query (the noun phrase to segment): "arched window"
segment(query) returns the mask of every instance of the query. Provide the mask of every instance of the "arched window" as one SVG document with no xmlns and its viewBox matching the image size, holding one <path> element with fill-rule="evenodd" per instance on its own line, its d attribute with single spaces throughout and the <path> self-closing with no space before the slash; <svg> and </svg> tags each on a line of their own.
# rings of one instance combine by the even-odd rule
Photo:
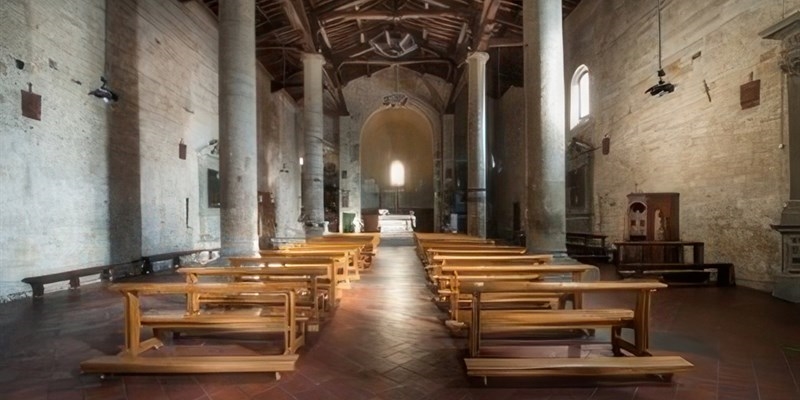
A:
<svg viewBox="0 0 800 400">
<path fill-rule="evenodd" d="M 404 186 L 405 181 L 405 177 L 404 166 L 400 161 L 396 160 L 391 163 L 390 169 L 390 185 L 393 187 L 400 187 Z"/>
<path fill-rule="evenodd" d="M 590 115 L 589 73 L 588 69 L 584 64 L 578 67 L 573 75 L 571 83 L 570 110 L 570 127 L 573 128 Z"/>
</svg>

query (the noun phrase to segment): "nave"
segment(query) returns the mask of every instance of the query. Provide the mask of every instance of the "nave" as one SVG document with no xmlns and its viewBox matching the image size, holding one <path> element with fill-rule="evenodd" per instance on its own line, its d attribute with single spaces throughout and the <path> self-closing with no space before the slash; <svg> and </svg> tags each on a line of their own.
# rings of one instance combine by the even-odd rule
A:
<svg viewBox="0 0 800 400">
<path fill-rule="evenodd" d="M 118 294 L 105 290 L 105 284 L 83 285 L 79 290 L 47 293 L 41 302 L 22 299 L 0 305 L 0 397 L 8 399 L 446 399 L 800 399 L 796 377 L 800 374 L 800 306 L 777 300 L 770 295 L 745 288 L 691 287 L 662 289 L 655 294 L 652 309 L 651 332 L 653 353 L 681 355 L 696 366 L 689 372 L 676 374 L 671 385 L 551 387 L 518 379 L 510 380 L 491 379 L 488 387 L 466 377 L 462 360 L 467 340 L 451 336 L 443 323 L 446 315 L 431 302 L 422 267 L 411 245 L 384 239 L 371 270 L 345 292 L 338 308 L 300 350 L 296 371 L 283 374 L 277 382 L 273 374 L 136 375 L 101 377 L 93 374 L 80 375 L 79 363 L 96 355 L 116 353 L 122 339 L 122 303 Z M 159 274 L 135 279 L 180 281 L 182 277 L 172 274 Z M 587 301 L 613 304 L 616 299 L 598 294 Z M 612 269 L 601 268 L 604 279 L 613 279 Z"/>
</svg>

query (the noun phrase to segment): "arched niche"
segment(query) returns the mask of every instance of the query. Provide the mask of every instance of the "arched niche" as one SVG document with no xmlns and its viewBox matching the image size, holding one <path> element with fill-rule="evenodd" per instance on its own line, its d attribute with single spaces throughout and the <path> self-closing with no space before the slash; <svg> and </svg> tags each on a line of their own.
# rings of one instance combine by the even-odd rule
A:
<svg viewBox="0 0 800 400">
<path fill-rule="evenodd" d="M 434 211 L 434 130 L 431 122 L 424 114 L 412 107 L 387 107 L 374 112 L 365 122 L 361 130 L 360 141 L 361 181 L 361 201 L 362 215 L 376 215 L 379 208 L 388 209 L 393 213 L 405 214 L 413 210 L 419 219 L 418 225 L 421 229 L 427 230 L 432 228 Z M 403 164 L 405 175 L 404 184 L 401 188 L 392 186 L 390 180 L 391 163 L 397 161 Z M 425 229 L 426 224 L 431 226 Z"/>
</svg>

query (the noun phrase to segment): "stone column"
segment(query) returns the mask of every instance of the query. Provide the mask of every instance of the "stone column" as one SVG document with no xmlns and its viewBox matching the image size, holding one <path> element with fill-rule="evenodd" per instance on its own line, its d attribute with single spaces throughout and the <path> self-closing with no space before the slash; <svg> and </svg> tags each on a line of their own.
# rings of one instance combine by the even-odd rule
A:
<svg viewBox="0 0 800 400">
<path fill-rule="evenodd" d="M 306 236 L 318 236 L 323 233 L 324 211 L 323 172 L 323 89 L 322 70 L 325 60 L 322 55 L 314 53 L 307 53 L 302 56 L 304 71 L 304 96 L 303 100 L 304 114 L 305 151 L 303 171 L 303 187 L 302 202 L 306 218 Z"/>
<path fill-rule="evenodd" d="M 224 0 L 219 2 L 219 115 L 221 202 L 221 252 L 223 257 L 234 256 L 250 256 L 258 254 L 257 151 L 255 29 L 255 0 L 230 1 Z"/>
<path fill-rule="evenodd" d="M 527 167 L 527 217 L 526 237 L 528 253 L 566 254 L 565 236 L 566 232 L 565 203 L 565 108 L 562 15 L 561 2 L 548 0 L 524 1 L 523 18 L 524 50 L 524 67 Z"/>
<path fill-rule="evenodd" d="M 472 236 L 486 238 L 486 105 L 486 63 L 489 58 L 488 54 L 484 52 L 475 52 L 467 57 L 468 73 L 468 108 L 467 131 L 468 171 L 467 204 L 467 233 Z"/>
</svg>

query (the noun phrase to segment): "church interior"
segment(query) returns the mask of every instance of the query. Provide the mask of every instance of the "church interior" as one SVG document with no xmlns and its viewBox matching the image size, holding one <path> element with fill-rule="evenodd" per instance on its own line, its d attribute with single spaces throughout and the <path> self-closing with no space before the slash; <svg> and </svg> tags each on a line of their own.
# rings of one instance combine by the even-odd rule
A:
<svg viewBox="0 0 800 400">
<path fill-rule="evenodd" d="M 800 139 L 800 0 L 5 0 L 0 5 L 0 139 L 8 152 L 0 161 L 0 397 L 6 399 L 112 399 L 157 398 L 214 399 L 471 399 L 490 398 L 611 399 L 800 399 Z M 518 350 L 491 335 L 523 330 L 502 306 L 481 306 L 501 286 L 524 291 L 557 322 L 533 324 L 536 349 Z M 226 334 L 235 327 L 250 334 L 283 332 L 285 346 L 248 337 L 213 354 L 185 364 L 186 354 L 218 342 L 218 336 L 160 338 L 158 333 L 199 327 Z M 303 269 L 303 279 L 284 271 L 280 291 L 264 292 L 274 277 L 241 282 L 236 270 L 253 265 Z M 247 312 L 206 311 L 206 304 L 258 303 L 259 319 Z M 169 305 L 184 307 L 179 321 L 139 311 Z M 585 360 L 585 365 L 560 367 L 535 363 L 555 354 L 559 362 Z M 605 317 L 575 314 L 582 307 L 610 307 Z M 620 358 L 635 364 L 636 380 L 618 371 Z M 655 363 L 668 359 L 685 363 L 660 371 Z M 283 321 L 278 331 L 264 328 L 265 319 Z M 542 335 L 552 329 L 571 332 L 568 338 Z M 572 290 L 553 299 L 552 291 L 565 285 Z M 189 350 L 171 348 L 186 339 Z M 514 364 L 508 352 L 530 364 Z M 527 309 L 512 317 L 533 318 Z"/>
</svg>

